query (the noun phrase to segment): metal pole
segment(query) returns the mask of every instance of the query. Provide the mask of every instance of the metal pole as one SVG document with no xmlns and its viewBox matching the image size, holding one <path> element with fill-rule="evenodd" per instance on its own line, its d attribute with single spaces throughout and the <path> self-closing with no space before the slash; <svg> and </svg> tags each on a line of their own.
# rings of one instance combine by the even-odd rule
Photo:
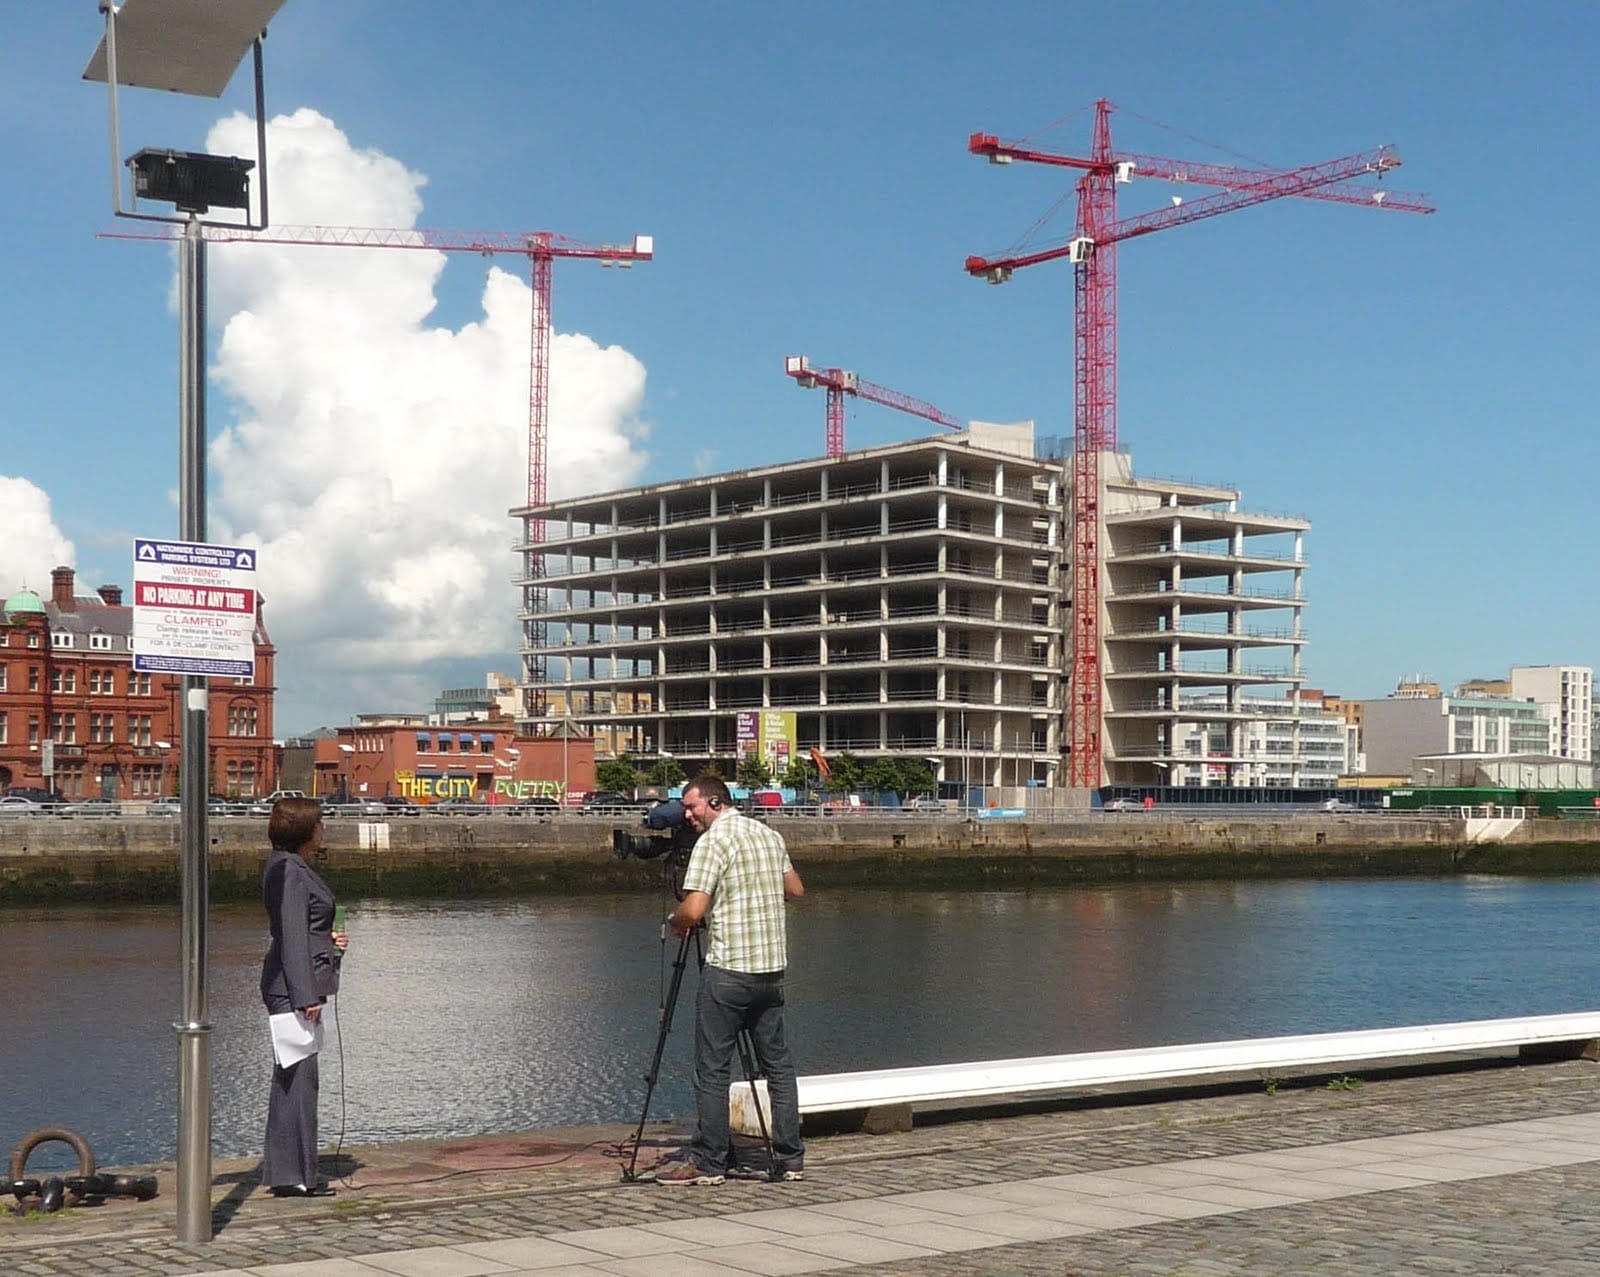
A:
<svg viewBox="0 0 1600 1277">
<path fill-rule="evenodd" d="M 181 936 L 182 1020 L 175 1025 L 179 1043 L 177 1234 L 181 1242 L 210 1242 L 212 1169 L 210 1033 L 207 1000 L 208 951 L 207 774 L 208 719 L 206 678 L 187 674 L 181 678 Z M 205 243 L 198 218 L 192 214 L 184 229 L 180 255 L 179 450 L 180 539 L 202 543 L 206 536 L 205 448 Z"/>
</svg>

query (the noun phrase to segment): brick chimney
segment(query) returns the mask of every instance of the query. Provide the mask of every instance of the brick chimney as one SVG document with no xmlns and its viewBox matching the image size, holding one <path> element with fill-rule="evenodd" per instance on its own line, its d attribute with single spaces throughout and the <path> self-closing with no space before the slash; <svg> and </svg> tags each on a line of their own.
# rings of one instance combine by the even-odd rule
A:
<svg viewBox="0 0 1600 1277">
<path fill-rule="evenodd" d="M 75 610 L 75 570 L 68 566 L 57 566 L 51 573 L 52 586 L 51 601 L 60 611 L 71 612 Z"/>
<path fill-rule="evenodd" d="M 102 601 L 108 606 L 117 607 L 122 605 L 122 587 L 115 584 L 106 584 L 99 587 L 97 591 Z"/>
</svg>

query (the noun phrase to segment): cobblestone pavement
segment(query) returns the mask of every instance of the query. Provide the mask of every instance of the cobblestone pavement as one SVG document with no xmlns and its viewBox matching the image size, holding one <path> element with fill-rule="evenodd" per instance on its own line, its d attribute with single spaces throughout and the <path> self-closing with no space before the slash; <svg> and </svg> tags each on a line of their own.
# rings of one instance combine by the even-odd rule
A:
<svg viewBox="0 0 1600 1277">
<path fill-rule="evenodd" d="M 351 1187 L 330 1201 L 277 1201 L 255 1190 L 249 1164 L 219 1165 L 217 1236 L 206 1246 L 175 1243 L 170 1182 L 157 1202 L 74 1209 L 39 1220 L 0 1219 L 0 1273 L 42 1277 L 64 1274 L 263 1274 L 267 1277 L 473 1277 L 486 1273 L 698 1275 L 840 1271 L 865 1274 L 1386 1274 L 1593 1274 L 1600 1265 L 1600 1068 L 1582 1061 L 1523 1067 L 1505 1064 L 1462 1070 L 1365 1071 L 1355 1080 L 1093 1099 L 1033 1112 L 976 1115 L 899 1134 L 813 1137 L 804 1183 L 731 1182 L 715 1189 L 620 1183 L 615 1130 L 551 1133 L 356 1150 Z"/>
</svg>

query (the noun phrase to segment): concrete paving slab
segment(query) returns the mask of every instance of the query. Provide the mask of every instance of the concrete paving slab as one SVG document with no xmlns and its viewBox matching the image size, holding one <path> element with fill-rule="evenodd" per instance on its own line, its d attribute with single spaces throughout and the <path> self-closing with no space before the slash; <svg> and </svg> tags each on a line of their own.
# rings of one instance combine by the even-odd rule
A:
<svg viewBox="0 0 1600 1277">
<path fill-rule="evenodd" d="M 849 1268 L 855 1266 L 849 1261 L 796 1250 L 780 1244 L 758 1244 L 705 1249 L 697 1253 L 707 1261 L 766 1277 L 788 1277 L 793 1274 L 804 1274 Z"/>
<path fill-rule="evenodd" d="M 497 1241 L 466 1244 L 458 1248 L 467 1254 L 502 1262 L 512 1267 L 534 1269 L 562 1264 L 577 1264 L 592 1263 L 607 1257 L 595 1252 L 542 1237 L 523 1237 Z"/>
<path fill-rule="evenodd" d="M 430 1247 L 361 1256 L 361 1261 L 375 1269 L 402 1277 L 485 1277 L 504 1274 L 513 1270 L 513 1265 L 464 1252 L 454 1247 Z"/>
<path fill-rule="evenodd" d="M 706 1218 L 673 1221 L 644 1225 L 644 1230 L 699 1247 L 727 1246 L 782 1241 L 786 1235 L 777 1231 L 721 1218 Z"/>
<path fill-rule="evenodd" d="M 868 1233 L 845 1232 L 829 1237 L 816 1236 L 796 1237 L 785 1243 L 789 1248 L 849 1261 L 855 1264 L 882 1263 L 935 1255 L 940 1253 L 932 1248 L 878 1237 Z"/>
<path fill-rule="evenodd" d="M 849 1225 L 841 1224 L 841 1216 L 804 1208 L 774 1208 L 732 1214 L 722 1217 L 730 1221 L 741 1223 L 787 1235 L 827 1235 L 839 1232 Z"/>
<path fill-rule="evenodd" d="M 685 1248 L 680 1239 L 654 1231 L 646 1226 L 628 1226 L 580 1230 L 561 1234 L 561 1243 L 620 1258 L 680 1251 Z"/>
<path fill-rule="evenodd" d="M 874 1229 L 874 1236 L 949 1253 L 991 1248 L 1009 1243 L 1011 1239 L 964 1224 L 931 1222 L 922 1224 Z"/>
</svg>

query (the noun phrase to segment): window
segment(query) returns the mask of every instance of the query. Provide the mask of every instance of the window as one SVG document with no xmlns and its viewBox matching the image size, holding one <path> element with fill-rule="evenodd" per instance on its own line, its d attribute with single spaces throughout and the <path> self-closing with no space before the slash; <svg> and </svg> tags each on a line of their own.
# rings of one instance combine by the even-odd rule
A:
<svg viewBox="0 0 1600 1277">
<path fill-rule="evenodd" d="M 92 695 L 105 695 L 109 696 L 115 694 L 115 682 L 114 671 L 109 669 L 102 670 L 96 669 L 88 672 L 88 692 Z"/>
<path fill-rule="evenodd" d="M 77 744 L 77 728 L 76 715 L 71 713 L 56 713 L 51 715 L 50 724 L 50 738 L 59 744 Z"/>
<path fill-rule="evenodd" d="M 97 744 L 109 744 L 114 743 L 114 715 L 94 713 L 90 715 L 90 743 Z"/>
<path fill-rule="evenodd" d="M 28 721 L 28 744 L 38 744 L 40 741 L 40 718 L 36 715 L 30 715 Z"/>
<path fill-rule="evenodd" d="M 150 715 L 128 715 L 127 720 L 127 727 L 128 743 L 137 746 L 151 746 L 151 726 L 152 720 Z"/>
<path fill-rule="evenodd" d="M 39 666 L 29 666 L 28 689 L 31 692 L 36 692 L 40 690 L 41 684 L 41 671 Z"/>
<path fill-rule="evenodd" d="M 55 772 L 55 788 L 67 798 L 76 798 L 84 796 L 84 765 L 80 762 L 62 762 L 57 760 Z"/>
<path fill-rule="evenodd" d="M 65 669 L 57 668 L 52 672 L 51 689 L 53 693 L 76 693 L 76 670 L 69 668 Z"/>
<path fill-rule="evenodd" d="M 131 769 L 132 796 L 148 798 L 159 795 L 162 770 L 159 766 L 137 765 Z"/>
<path fill-rule="evenodd" d="M 0 692 L 6 691 L 7 685 L 6 666 L 0 663 Z"/>
<path fill-rule="evenodd" d="M 74 646 L 74 635 L 69 632 L 52 632 L 51 639 L 53 648 L 69 649 Z"/>
<path fill-rule="evenodd" d="M 258 714 L 256 704 L 248 701 L 237 701 L 230 704 L 228 714 L 228 735 L 235 737 L 250 737 L 257 735 Z"/>
<path fill-rule="evenodd" d="M 91 649 L 102 650 L 110 650 L 112 646 L 112 638 L 109 634 L 93 633 L 89 637 L 89 645 Z"/>
<path fill-rule="evenodd" d="M 27 637 L 27 647 L 36 649 L 41 646 L 40 637 L 39 633 L 30 633 Z"/>
<path fill-rule="evenodd" d="M 7 734 L 7 716 L 5 712 L 0 711 L 0 745 L 6 744 L 8 739 Z"/>
<path fill-rule="evenodd" d="M 450 752 L 451 744 L 451 738 L 447 735 L 441 734 L 438 741 L 438 752 L 445 753 Z"/>
<path fill-rule="evenodd" d="M 487 755 L 493 753 L 494 744 L 492 736 L 484 736 L 480 738 L 479 749 L 481 753 Z"/>
<path fill-rule="evenodd" d="M 253 795 L 256 791 L 256 779 L 255 764 L 253 760 L 228 759 L 226 770 L 228 785 L 227 793 L 246 796 Z"/>
<path fill-rule="evenodd" d="M 151 673 L 135 673 L 130 676 L 129 694 L 142 697 L 147 697 L 151 695 Z"/>
</svg>

